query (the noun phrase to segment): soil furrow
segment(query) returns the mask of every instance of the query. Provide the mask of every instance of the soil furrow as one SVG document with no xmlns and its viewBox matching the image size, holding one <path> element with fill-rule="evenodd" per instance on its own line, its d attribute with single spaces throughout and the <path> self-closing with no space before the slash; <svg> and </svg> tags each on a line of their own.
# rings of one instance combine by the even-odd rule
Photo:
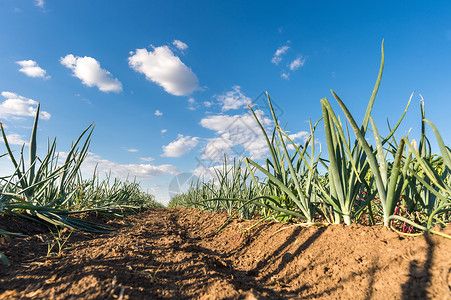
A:
<svg viewBox="0 0 451 300">
<path fill-rule="evenodd" d="M 181 208 L 177 209 L 151 209 L 122 219 L 90 218 L 117 227 L 115 232 L 98 235 L 74 232 L 67 241 L 68 248 L 59 250 L 56 245 L 49 254 L 48 247 L 53 237 L 43 228 L 33 231 L 31 236 L 24 238 L 11 236 L 0 238 L 0 250 L 11 259 L 11 266 L 0 266 L 0 299 L 34 299 L 38 298 L 61 299 L 306 299 L 451 299 L 451 241 L 435 236 L 426 235 L 414 238 L 405 238 L 379 227 L 347 226 L 337 225 L 326 227 L 303 227 L 269 222 L 260 224 L 247 231 L 256 221 L 233 220 L 219 233 L 215 232 L 228 217 L 224 214 L 217 214 Z M 0 219 L 0 227 L 15 227 L 10 217 Z M 21 225 L 14 228 L 27 232 L 27 226 Z M 66 230 L 62 231 L 63 238 L 70 233 Z"/>
</svg>

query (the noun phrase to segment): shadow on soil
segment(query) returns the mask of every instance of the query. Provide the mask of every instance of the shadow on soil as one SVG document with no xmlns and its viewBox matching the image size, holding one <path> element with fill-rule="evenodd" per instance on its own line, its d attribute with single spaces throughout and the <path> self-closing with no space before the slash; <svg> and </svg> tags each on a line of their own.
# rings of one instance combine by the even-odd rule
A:
<svg viewBox="0 0 451 300">
<path fill-rule="evenodd" d="M 422 267 L 420 266 L 418 260 L 411 260 L 409 267 L 409 279 L 406 283 L 402 285 L 402 300 L 417 299 L 427 299 L 428 297 L 427 289 L 431 282 L 431 269 L 433 261 L 434 255 L 434 245 L 429 234 L 425 233 L 423 236 L 428 246 L 427 249 L 426 259 Z"/>
</svg>

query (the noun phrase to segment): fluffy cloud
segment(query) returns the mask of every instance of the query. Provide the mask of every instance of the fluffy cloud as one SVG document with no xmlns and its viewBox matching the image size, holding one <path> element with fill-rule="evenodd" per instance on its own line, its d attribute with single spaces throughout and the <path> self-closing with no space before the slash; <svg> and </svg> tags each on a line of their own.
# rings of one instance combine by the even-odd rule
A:
<svg viewBox="0 0 451 300">
<path fill-rule="evenodd" d="M 102 175 L 110 172 L 111 170 L 112 177 L 119 177 L 123 179 L 128 178 L 132 180 L 136 177 L 138 181 L 152 179 L 167 174 L 178 174 L 180 173 L 175 166 L 168 164 L 159 165 L 143 164 L 121 164 L 105 159 L 100 156 L 90 152 L 82 164 L 82 172 L 88 174 L 92 174 L 95 170 Z M 62 162 L 67 157 L 67 153 L 61 152 L 60 151 L 59 155 Z"/>
<path fill-rule="evenodd" d="M 178 96 L 188 95 L 194 91 L 199 89 L 199 81 L 195 74 L 181 61 L 179 57 L 175 56 L 168 46 L 162 46 L 158 47 L 153 47 L 153 50 L 148 51 L 145 49 L 137 49 L 135 53 L 131 52 L 132 55 L 129 58 L 129 65 L 136 71 L 145 75 L 147 79 L 163 87 L 167 93 Z"/>
<path fill-rule="evenodd" d="M 12 134 L 6 135 L 7 140 L 10 145 L 28 145 L 29 143 L 25 141 L 21 135 L 14 133 Z M 5 142 L 4 141 L 3 137 L 0 137 L 0 141 L 3 142 Z"/>
<path fill-rule="evenodd" d="M 35 77 L 47 79 L 51 77 L 47 75 L 46 74 L 46 70 L 43 69 L 38 66 L 37 62 L 36 62 L 32 60 L 24 60 L 22 61 L 16 61 L 16 63 L 22 67 L 18 70 L 21 72 L 25 74 L 30 77 Z"/>
<path fill-rule="evenodd" d="M 62 65 L 72 70 L 74 76 L 80 79 L 82 83 L 90 87 L 94 86 L 98 87 L 100 91 L 105 92 L 118 92 L 122 91 L 122 84 L 117 78 L 113 78 L 113 76 L 110 72 L 106 70 L 101 68 L 100 63 L 95 59 L 91 57 L 80 57 L 70 54 L 63 57 L 59 59 Z"/>
<path fill-rule="evenodd" d="M 156 110 L 154 114 L 157 116 L 161 116 L 164 114 L 158 110 Z"/>
<path fill-rule="evenodd" d="M 179 40 L 174 40 L 173 42 L 173 46 L 174 44 L 179 50 L 183 50 L 182 51 L 187 49 L 188 47 L 188 45 L 184 43 Z"/>
<path fill-rule="evenodd" d="M 294 134 L 290 134 L 288 135 L 291 140 L 296 144 L 299 145 L 299 144 L 303 144 L 306 142 L 310 135 L 310 133 L 306 131 L 301 131 Z M 286 141 L 287 145 L 287 148 L 291 150 L 294 150 L 294 148 L 292 144 L 290 142 Z"/>
<path fill-rule="evenodd" d="M 273 56 L 272 60 L 270 61 L 274 64 L 277 65 L 281 62 L 282 58 L 282 56 L 291 48 L 288 46 L 283 46 L 279 48 L 278 48 Z"/>
<path fill-rule="evenodd" d="M 5 91 L 0 94 L 7 99 L 0 104 L 0 117 L 3 118 L 14 117 L 18 118 L 23 117 L 35 117 L 36 113 L 38 102 L 32 99 L 24 97 L 15 93 Z M 46 120 L 50 119 L 51 115 L 45 111 L 40 111 L 40 118 Z"/>
<path fill-rule="evenodd" d="M 167 129 L 162 129 L 161 132 L 163 134 L 167 132 Z"/>
<path fill-rule="evenodd" d="M 220 104 L 221 104 L 222 110 L 223 111 L 225 111 L 233 109 L 238 109 L 252 102 L 252 99 L 244 95 L 240 90 L 240 86 L 234 86 L 233 88 L 232 86 L 232 91 L 229 91 L 224 94 L 216 96 L 215 97 Z"/>
<path fill-rule="evenodd" d="M 164 152 L 162 156 L 169 157 L 179 157 L 189 152 L 192 148 L 196 147 L 200 140 L 196 137 L 184 136 L 181 134 L 179 134 L 176 140 L 172 142 L 167 145 L 162 147 L 163 151 Z"/>
<path fill-rule="evenodd" d="M 228 155 L 241 156 L 244 152 L 248 152 L 251 157 L 258 158 L 263 158 L 267 153 L 266 141 L 260 128 L 253 116 L 249 113 L 238 115 L 221 115 L 209 116 L 201 120 L 200 125 L 215 132 L 216 137 L 210 139 L 203 150 L 202 159 L 217 161 L 222 159 L 224 153 Z M 273 122 L 263 114 L 262 110 L 256 110 L 255 112 L 263 126 L 267 129 Z"/>
<path fill-rule="evenodd" d="M 290 139 L 294 141 L 296 140 L 300 141 L 305 142 L 310 135 L 310 133 L 305 131 L 301 131 L 299 132 L 294 134 L 290 134 L 288 135 Z"/>
<path fill-rule="evenodd" d="M 298 58 L 294 60 L 290 63 L 289 67 L 291 71 L 295 71 L 304 65 L 305 61 L 305 59 L 301 57 L 298 57 Z"/>
</svg>

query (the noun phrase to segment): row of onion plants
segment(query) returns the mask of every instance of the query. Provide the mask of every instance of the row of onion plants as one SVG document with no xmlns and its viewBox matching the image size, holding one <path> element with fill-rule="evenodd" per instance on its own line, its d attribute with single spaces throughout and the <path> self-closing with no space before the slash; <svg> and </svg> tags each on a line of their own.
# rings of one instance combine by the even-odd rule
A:
<svg viewBox="0 0 451 300">
<path fill-rule="evenodd" d="M 3 124 L 0 124 L 3 140 L 6 147 L 6 153 L 2 155 L 3 159 L 9 158 L 14 168 L 12 175 L 0 177 L 0 214 L 7 214 L 34 221 L 42 224 L 96 233 L 109 232 L 112 228 L 83 219 L 76 215 L 89 212 L 98 212 L 117 216 L 127 210 L 160 205 L 155 201 L 153 196 L 143 192 L 136 182 L 124 181 L 113 179 L 109 176 L 101 180 L 96 173 L 89 179 L 83 179 L 81 171 L 82 164 L 87 156 L 93 129 L 92 124 L 86 128 L 72 145 L 68 152 L 63 157 L 56 149 L 56 139 L 48 142 L 46 154 L 41 157 L 37 155 L 37 132 L 40 106 L 38 105 L 28 148 L 28 163 L 25 159 L 24 147 L 23 145 L 18 156 L 11 148 Z M 0 228 L 0 235 L 17 235 L 17 233 L 8 232 Z M 6 257 L 0 252 L 0 259 L 7 263 Z"/>
<path fill-rule="evenodd" d="M 388 135 L 382 137 L 371 114 L 381 81 L 384 67 L 384 50 L 382 42 L 382 55 L 379 73 L 362 122 L 359 126 L 354 117 L 338 95 L 331 91 L 345 118 L 341 120 L 326 97 L 321 100 L 322 118 L 314 124 L 310 121 L 310 135 L 302 145 L 295 144 L 279 123 L 269 96 L 267 96 L 274 124 L 272 132 L 266 130 L 250 105 L 248 105 L 265 138 L 270 156 L 262 162 L 247 158 L 242 159 L 247 167 L 244 173 L 241 163 L 232 167 L 234 174 L 246 174 L 246 176 L 228 176 L 226 160 L 222 172 L 217 172 L 217 181 L 197 182 L 184 194 L 179 196 L 179 204 L 238 214 L 247 207 L 264 218 L 272 217 L 284 221 L 291 219 L 307 224 L 324 224 L 379 223 L 407 234 L 414 232 L 427 231 L 448 237 L 435 228 L 446 226 L 451 221 L 451 153 L 434 124 L 425 118 L 424 100 L 420 102 L 421 116 L 421 135 L 418 142 L 408 136 L 397 137 L 398 129 L 410 105 L 413 94 L 395 126 L 390 126 Z M 321 121 L 323 123 L 327 150 L 324 156 L 320 145 L 315 139 L 315 132 Z M 440 150 L 440 154 L 433 154 L 430 140 L 425 134 L 428 125 L 433 131 Z M 326 171 L 320 172 L 321 167 Z M 233 187 L 231 194 L 229 187 Z"/>
</svg>

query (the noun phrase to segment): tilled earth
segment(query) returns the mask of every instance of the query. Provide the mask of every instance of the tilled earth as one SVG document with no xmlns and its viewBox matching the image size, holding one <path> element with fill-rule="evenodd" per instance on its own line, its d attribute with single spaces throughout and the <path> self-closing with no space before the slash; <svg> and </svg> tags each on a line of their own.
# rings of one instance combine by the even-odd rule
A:
<svg viewBox="0 0 451 300">
<path fill-rule="evenodd" d="M 0 228 L 32 234 L 28 237 L 0 237 L 0 249 L 10 260 L 11 266 L 0 265 L 0 299 L 192 299 L 446 299 L 451 299 L 451 240 L 436 236 L 403 237 L 380 227 L 373 227 L 332 225 L 327 227 L 303 227 L 270 222 L 262 223 L 243 233 L 248 228 L 257 222 L 234 220 L 217 234 L 216 229 L 227 219 L 226 215 L 179 208 L 175 209 L 152 209 L 121 219 L 109 220 L 101 217 L 95 220 L 114 226 L 117 230 L 108 234 L 95 235 L 79 232 L 72 232 L 61 252 L 57 244 L 50 252 L 48 246 L 54 238 L 45 227 L 40 228 L 33 224 L 18 223 L 8 216 L 0 217 Z M 62 230 L 62 240 L 69 235 L 69 231 Z M 450 235 L 450 227 L 444 230 Z"/>
</svg>

